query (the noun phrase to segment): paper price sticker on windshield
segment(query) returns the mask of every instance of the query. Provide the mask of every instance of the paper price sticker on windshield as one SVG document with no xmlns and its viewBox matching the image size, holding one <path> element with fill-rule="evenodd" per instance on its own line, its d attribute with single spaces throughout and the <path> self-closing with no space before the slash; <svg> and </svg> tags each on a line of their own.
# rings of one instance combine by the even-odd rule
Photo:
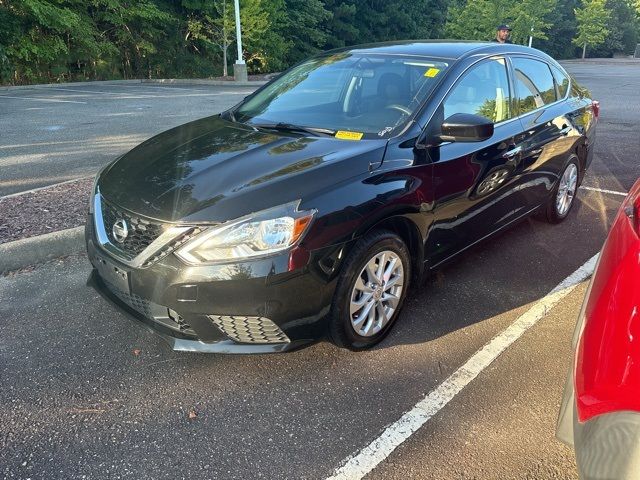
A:
<svg viewBox="0 0 640 480">
<path fill-rule="evenodd" d="M 348 140 L 359 140 L 363 137 L 363 133 L 361 132 L 341 131 L 337 131 L 335 134 L 335 138 L 343 139 Z"/>
<path fill-rule="evenodd" d="M 440 71 L 439 69 L 435 68 L 429 68 L 424 74 L 424 76 L 432 78 L 436 76 L 437 76 Z"/>
</svg>

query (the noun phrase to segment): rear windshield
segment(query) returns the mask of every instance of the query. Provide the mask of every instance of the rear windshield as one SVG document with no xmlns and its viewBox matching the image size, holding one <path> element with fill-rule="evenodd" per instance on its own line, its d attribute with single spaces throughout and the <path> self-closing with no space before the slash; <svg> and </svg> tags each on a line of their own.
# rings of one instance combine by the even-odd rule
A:
<svg viewBox="0 0 640 480">
<path fill-rule="evenodd" d="M 239 106 L 234 113 L 237 120 L 251 124 L 271 124 L 284 123 L 307 127 L 361 133 L 364 137 L 379 138 L 388 136 L 403 126 L 432 90 L 448 66 L 446 61 L 421 57 L 406 57 L 394 55 L 358 55 L 350 53 L 340 53 L 327 56 L 315 57 L 295 67 Z"/>
</svg>

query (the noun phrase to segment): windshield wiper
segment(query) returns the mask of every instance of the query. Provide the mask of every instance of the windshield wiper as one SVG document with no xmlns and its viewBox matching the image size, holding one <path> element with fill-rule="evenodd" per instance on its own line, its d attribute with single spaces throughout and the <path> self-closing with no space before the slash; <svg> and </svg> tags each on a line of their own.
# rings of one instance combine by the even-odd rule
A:
<svg viewBox="0 0 640 480">
<path fill-rule="evenodd" d="M 333 130 L 315 127 L 311 127 L 301 126 L 283 122 L 271 124 L 249 124 L 250 126 L 258 128 L 277 130 L 282 131 L 301 132 L 308 133 L 316 135 L 325 135 L 334 136 L 336 132 Z"/>
</svg>

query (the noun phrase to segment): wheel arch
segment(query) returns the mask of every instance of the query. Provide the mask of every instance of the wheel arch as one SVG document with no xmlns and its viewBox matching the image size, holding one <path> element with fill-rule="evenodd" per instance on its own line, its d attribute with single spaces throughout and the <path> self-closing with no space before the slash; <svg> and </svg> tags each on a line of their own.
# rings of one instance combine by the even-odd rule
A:
<svg viewBox="0 0 640 480">
<path fill-rule="evenodd" d="M 363 232 L 363 236 L 379 230 L 387 230 L 399 235 L 409 250 L 411 262 L 411 279 L 410 283 L 413 287 L 419 284 L 423 275 L 424 257 L 424 241 L 417 224 L 412 220 L 406 216 L 398 214 L 393 216 L 387 217 L 370 226 Z"/>
</svg>

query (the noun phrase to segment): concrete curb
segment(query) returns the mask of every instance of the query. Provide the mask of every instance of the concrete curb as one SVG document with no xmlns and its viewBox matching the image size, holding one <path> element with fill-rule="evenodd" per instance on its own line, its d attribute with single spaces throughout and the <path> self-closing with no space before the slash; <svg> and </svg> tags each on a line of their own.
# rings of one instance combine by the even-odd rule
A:
<svg viewBox="0 0 640 480">
<path fill-rule="evenodd" d="M 248 81 L 244 82 L 198 79 L 143 79 L 139 81 L 142 83 L 176 84 L 177 85 L 183 84 L 200 85 L 225 86 L 232 87 L 261 86 L 267 83 L 266 81 Z"/>
<path fill-rule="evenodd" d="M 116 80 L 94 81 L 60 83 L 40 84 L 27 85 L 7 86 L 0 86 L 0 91 L 24 90 L 27 89 L 54 88 L 58 88 L 65 85 L 74 86 L 106 85 L 113 84 L 132 84 L 141 83 L 141 79 L 137 79 L 133 80 Z"/>
<path fill-rule="evenodd" d="M 36 89 L 57 88 L 68 86 L 80 86 L 103 85 L 132 84 L 157 83 L 162 84 L 206 85 L 217 86 L 240 87 L 252 86 L 257 87 L 265 84 L 267 81 L 249 81 L 245 82 L 225 81 L 209 79 L 134 79 L 132 80 L 116 80 L 96 81 L 74 82 L 46 84 L 23 85 L 13 86 L 0 86 L 0 91 L 6 91 Z"/>
<path fill-rule="evenodd" d="M 84 250 L 84 226 L 68 229 L 28 238 L 2 244 L 0 244 L 0 274 L 15 270 L 31 265 L 41 263 L 62 256 L 80 252 Z"/>
<path fill-rule="evenodd" d="M 618 57 L 616 58 L 592 59 L 575 59 L 559 60 L 559 64 L 580 65 L 640 65 L 640 59 L 631 57 L 627 58 Z"/>
</svg>

